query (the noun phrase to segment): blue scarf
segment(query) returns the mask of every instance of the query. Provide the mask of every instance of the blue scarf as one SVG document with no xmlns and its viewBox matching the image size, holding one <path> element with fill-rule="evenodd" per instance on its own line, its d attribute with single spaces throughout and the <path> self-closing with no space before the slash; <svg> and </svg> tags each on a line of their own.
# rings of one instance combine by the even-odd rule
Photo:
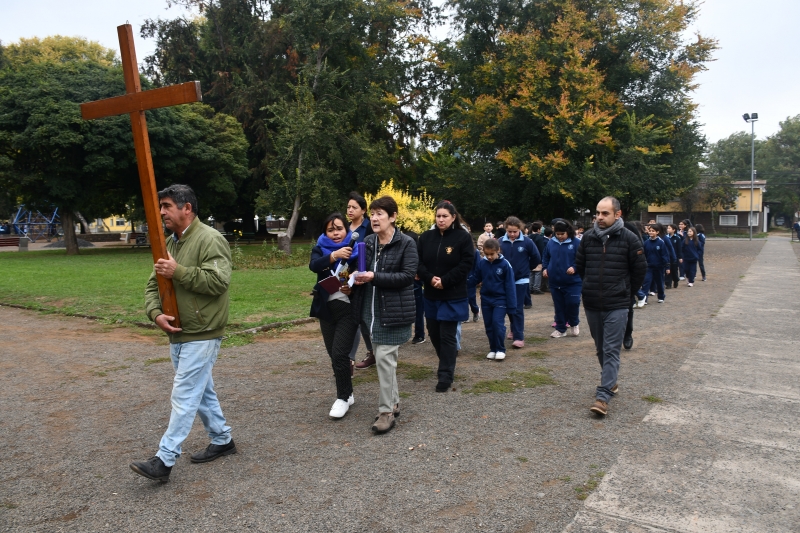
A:
<svg viewBox="0 0 800 533">
<path fill-rule="evenodd" d="M 334 242 L 324 234 L 320 235 L 317 241 L 317 245 L 319 245 L 325 255 L 329 255 L 334 252 L 342 248 L 347 247 L 351 239 L 352 232 L 348 232 L 345 238 L 339 243 Z M 348 262 L 350 262 L 357 257 L 357 248 L 354 247 L 353 252 Z"/>
</svg>

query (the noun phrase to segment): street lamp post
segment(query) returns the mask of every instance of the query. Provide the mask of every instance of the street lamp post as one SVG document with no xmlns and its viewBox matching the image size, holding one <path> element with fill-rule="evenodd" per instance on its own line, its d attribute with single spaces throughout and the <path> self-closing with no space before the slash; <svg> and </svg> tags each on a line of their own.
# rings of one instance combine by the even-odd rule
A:
<svg viewBox="0 0 800 533">
<path fill-rule="evenodd" d="M 750 210 L 748 223 L 749 229 L 749 240 L 752 241 L 753 229 L 752 221 L 753 209 L 754 187 L 755 170 L 754 167 L 754 124 L 758 119 L 758 113 L 753 113 L 751 114 L 745 113 L 742 118 L 747 122 L 751 124 L 751 183 Z"/>
</svg>

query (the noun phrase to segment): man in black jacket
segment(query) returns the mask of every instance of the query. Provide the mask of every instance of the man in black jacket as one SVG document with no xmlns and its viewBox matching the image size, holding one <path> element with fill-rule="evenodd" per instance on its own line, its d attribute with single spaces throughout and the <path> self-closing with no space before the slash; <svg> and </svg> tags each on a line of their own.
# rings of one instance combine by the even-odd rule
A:
<svg viewBox="0 0 800 533">
<path fill-rule="evenodd" d="M 618 391 L 617 381 L 620 359 L 620 351 L 626 326 L 628 311 L 632 294 L 643 282 L 647 266 L 640 239 L 623 226 L 619 201 L 613 197 L 605 197 L 597 204 L 596 221 L 580 242 L 576 256 L 576 269 L 583 280 L 582 297 L 587 321 L 596 346 L 596 352 L 601 368 L 601 383 L 596 390 L 596 400 L 589 410 L 600 415 L 607 415 L 609 399 Z"/>
</svg>

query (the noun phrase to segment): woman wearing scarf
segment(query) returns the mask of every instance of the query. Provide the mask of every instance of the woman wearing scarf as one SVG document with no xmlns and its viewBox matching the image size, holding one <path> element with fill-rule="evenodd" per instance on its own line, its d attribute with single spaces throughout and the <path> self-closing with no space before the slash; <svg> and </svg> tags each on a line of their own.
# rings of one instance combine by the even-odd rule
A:
<svg viewBox="0 0 800 533">
<path fill-rule="evenodd" d="M 342 270 L 347 271 L 347 263 L 352 263 L 358 254 L 348 246 L 351 238 L 344 216 L 337 212 L 328 216 L 323 224 L 323 233 L 312 250 L 309 268 L 318 275 L 311 308 L 310 316 L 318 318 L 326 349 L 331 360 L 337 386 L 337 398 L 328 415 L 336 420 L 342 418 L 354 402 L 351 374 L 351 363 L 349 355 L 358 326 L 357 322 L 352 311 L 349 297 L 350 289 L 345 283 L 340 282 L 338 286 L 326 290 L 319 282 L 331 277 L 341 262 L 345 263 Z"/>
</svg>

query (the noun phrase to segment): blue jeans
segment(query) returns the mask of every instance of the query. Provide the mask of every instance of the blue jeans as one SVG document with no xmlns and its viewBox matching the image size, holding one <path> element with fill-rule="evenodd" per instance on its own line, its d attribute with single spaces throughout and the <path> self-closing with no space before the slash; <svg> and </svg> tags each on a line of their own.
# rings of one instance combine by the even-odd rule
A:
<svg viewBox="0 0 800 533">
<path fill-rule="evenodd" d="M 199 415 L 210 438 L 212 444 L 220 445 L 229 444 L 231 428 L 227 426 L 213 384 L 212 371 L 221 343 L 221 338 L 209 340 L 170 344 L 170 353 L 175 371 L 171 400 L 172 408 L 168 427 L 160 442 L 159 451 L 155 454 L 168 466 L 173 466 L 181 453 L 181 445 L 190 432 L 196 415 Z"/>
<path fill-rule="evenodd" d="M 506 329 L 504 321 L 506 312 L 506 307 L 493 306 L 487 303 L 482 303 L 482 311 L 485 329 L 489 343 L 491 352 L 505 352 L 505 343 Z"/>
<path fill-rule="evenodd" d="M 506 309 L 510 320 L 510 325 L 514 341 L 520 340 L 524 340 L 524 306 L 525 296 L 529 291 L 529 282 L 521 283 L 515 285 L 516 290 L 517 306 L 515 309 Z"/>
<path fill-rule="evenodd" d="M 596 398 L 607 403 L 614 394 L 610 391 L 617 382 L 620 360 L 620 351 L 626 328 L 629 310 L 626 308 L 607 311 L 597 311 L 585 309 L 585 312 L 591 335 L 595 343 L 597 356 L 601 369 L 601 383 L 596 389 Z"/>
<path fill-rule="evenodd" d="M 579 312 L 580 306 L 582 285 L 579 282 L 574 284 L 557 287 L 551 285 L 551 295 L 554 304 L 556 328 L 561 333 L 565 333 L 567 322 L 572 327 L 579 325 Z"/>
</svg>

